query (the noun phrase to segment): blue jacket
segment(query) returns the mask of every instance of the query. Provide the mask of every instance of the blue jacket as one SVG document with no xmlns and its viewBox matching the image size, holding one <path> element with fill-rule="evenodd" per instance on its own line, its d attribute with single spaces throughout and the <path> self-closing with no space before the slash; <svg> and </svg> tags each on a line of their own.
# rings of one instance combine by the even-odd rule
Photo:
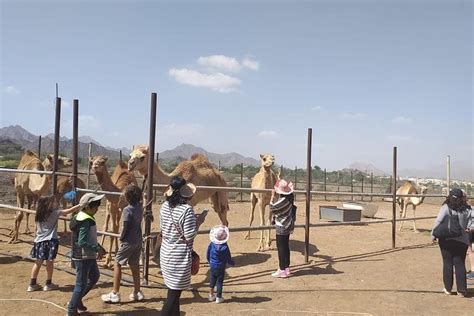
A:
<svg viewBox="0 0 474 316">
<path fill-rule="evenodd" d="M 226 243 L 218 245 L 211 242 L 208 247 L 207 252 L 207 260 L 211 268 L 225 268 L 227 263 L 228 263 L 232 266 L 236 265 L 235 264 L 231 257 L 230 249 Z"/>
</svg>

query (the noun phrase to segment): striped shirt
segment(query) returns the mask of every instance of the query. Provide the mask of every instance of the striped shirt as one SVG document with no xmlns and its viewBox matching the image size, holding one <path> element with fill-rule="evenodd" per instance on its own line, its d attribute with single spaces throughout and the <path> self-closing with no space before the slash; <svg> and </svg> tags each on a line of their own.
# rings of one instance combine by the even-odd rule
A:
<svg viewBox="0 0 474 316">
<path fill-rule="evenodd" d="M 160 211 L 160 226 L 163 238 L 160 253 L 160 263 L 165 285 L 170 289 L 177 290 L 189 289 L 191 276 L 192 251 L 194 238 L 197 234 L 196 223 L 196 219 L 193 208 L 187 204 L 181 204 L 172 209 L 167 201 L 162 204 Z M 188 242 L 186 243 L 183 238 L 183 233 L 185 238 Z M 178 226 L 179 231 L 175 227 Z"/>
<path fill-rule="evenodd" d="M 288 235 L 292 233 L 294 228 L 294 222 L 293 205 L 287 198 L 282 197 L 278 201 L 274 203 L 270 203 L 270 210 L 273 216 L 274 216 L 276 232 L 277 235 Z"/>
</svg>

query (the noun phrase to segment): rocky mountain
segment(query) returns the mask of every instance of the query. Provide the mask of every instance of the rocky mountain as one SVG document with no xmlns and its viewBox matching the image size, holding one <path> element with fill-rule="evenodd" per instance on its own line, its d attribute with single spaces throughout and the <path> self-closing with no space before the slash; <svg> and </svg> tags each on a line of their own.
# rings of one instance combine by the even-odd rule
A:
<svg viewBox="0 0 474 316">
<path fill-rule="evenodd" d="M 379 169 L 372 164 L 371 163 L 357 162 L 353 162 L 349 167 L 349 169 L 355 169 L 363 172 L 369 174 L 373 173 L 374 176 L 383 176 L 389 174 L 389 173 Z"/>
<path fill-rule="evenodd" d="M 221 154 L 213 153 L 209 152 L 202 148 L 189 144 L 182 144 L 171 150 L 164 151 L 159 154 L 159 158 L 165 161 L 168 160 L 177 160 L 181 157 L 188 159 L 190 159 L 193 154 L 197 153 L 205 155 L 213 164 L 218 165 L 220 161 L 221 166 L 226 167 L 232 167 L 238 164 L 242 163 L 249 166 L 260 166 L 260 161 L 255 159 L 243 156 L 237 153 L 229 153 Z"/>
</svg>

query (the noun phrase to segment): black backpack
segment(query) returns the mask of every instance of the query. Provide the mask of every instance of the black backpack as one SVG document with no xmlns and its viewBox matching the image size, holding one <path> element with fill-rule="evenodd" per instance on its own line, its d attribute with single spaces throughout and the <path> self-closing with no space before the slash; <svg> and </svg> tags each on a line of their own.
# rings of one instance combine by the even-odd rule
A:
<svg viewBox="0 0 474 316">
<path fill-rule="evenodd" d="M 448 208 L 448 215 L 445 216 L 440 224 L 433 230 L 433 234 L 436 238 L 440 239 L 444 239 L 449 238 L 458 237 L 462 236 L 464 230 L 461 226 L 459 222 L 459 215 L 453 215 L 451 209 Z"/>
</svg>

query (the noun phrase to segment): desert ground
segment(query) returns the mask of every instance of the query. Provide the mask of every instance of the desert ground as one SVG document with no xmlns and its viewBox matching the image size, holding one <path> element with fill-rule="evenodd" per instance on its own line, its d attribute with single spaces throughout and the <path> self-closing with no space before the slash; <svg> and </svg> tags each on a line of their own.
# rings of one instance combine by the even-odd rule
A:
<svg viewBox="0 0 474 316">
<path fill-rule="evenodd" d="M 182 315 L 374 315 L 455 315 L 474 315 L 473 282 L 469 283 L 471 298 L 442 295 L 441 256 L 437 245 L 430 242 L 429 232 L 434 219 L 416 221 L 421 233 L 413 233 L 411 221 L 406 223 L 403 231 L 396 233 L 397 242 L 395 250 L 391 248 L 391 223 L 338 227 L 319 227 L 311 229 L 309 263 L 304 263 L 304 229 L 298 229 L 291 237 L 291 263 L 293 276 L 287 279 L 274 279 L 270 275 L 277 267 L 278 260 L 276 250 L 257 252 L 259 232 L 252 232 L 250 241 L 244 239 L 245 232 L 232 233 L 228 243 L 237 266 L 228 269 L 224 285 L 224 304 L 207 302 L 208 280 L 208 266 L 204 257 L 209 240 L 207 235 L 198 235 L 194 248 L 201 256 L 201 267 L 198 275 L 193 276 L 191 289 L 183 292 L 181 303 Z M 64 315 L 66 305 L 71 296 L 75 277 L 65 253 L 69 250 L 69 235 L 62 235 L 53 281 L 61 286 L 58 291 L 26 293 L 32 262 L 27 259 L 35 236 L 20 234 L 20 243 L 8 244 L 10 230 L 14 220 L 14 212 L 0 208 L 0 315 Z M 121 290 L 123 303 L 117 304 L 104 304 L 99 296 L 111 290 L 111 270 L 103 268 L 98 285 L 84 300 L 90 314 L 107 315 L 157 315 L 161 309 L 166 292 L 159 269 L 152 262 L 149 287 L 142 289 L 147 299 L 143 302 L 131 303 L 127 299 L 132 287 L 125 281 Z M 230 227 L 248 226 L 249 202 L 231 202 L 229 216 Z M 417 216 L 436 216 L 440 201 L 428 201 L 417 208 Z M 311 223 L 323 222 L 318 219 L 318 205 L 341 205 L 341 201 L 313 200 L 311 207 Z M 8 181 L 3 178 L 0 203 L 14 204 L 14 199 Z M 375 217 L 381 219 L 391 218 L 391 203 L 378 201 L 379 210 Z M 303 201 L 298 201 L 297 225 L 305 222 L 305 206 Z M 212 210 L 202 228 L 210 228 L 220 220 Z M 96 218 L 101 228 L 105 212 L 103 208 Z M 41 270 L 38 282 L 44 284 L 45 270 Z M 125 268 L 124 279 L 131 279 L 130 271 Z M 158 214 L 159 204 L 154 206 L 155 219 Z M 210 205 L 202 204 L 197 206 L 197 211 Z M 34 221 L 31 215 L 29 229 L 33 229 Z M 152 224 L 152 230 L 157 231 L 157 221 Z M 22 222 L 21 233 L 25 228 L 25 221 Z M 64 226 L 60 222 L 59 231 Z M 260 217 L 256 214 L 257 223 Z"/>
</svg>

